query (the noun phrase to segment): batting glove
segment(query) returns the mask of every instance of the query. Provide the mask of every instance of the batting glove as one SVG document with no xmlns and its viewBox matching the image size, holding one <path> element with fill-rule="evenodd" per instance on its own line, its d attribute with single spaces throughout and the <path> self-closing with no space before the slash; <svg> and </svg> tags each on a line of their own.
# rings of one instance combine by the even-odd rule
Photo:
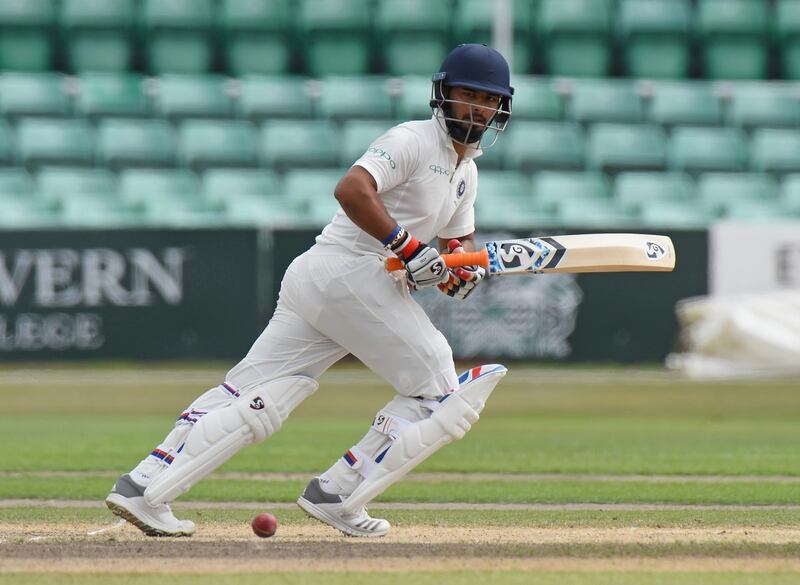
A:
<svg viewBox="0 0 800 585">
<path fill-rule="evenodd" d="M 438 285 L 439 290 L 445 294 L 460 300 L 464 300 L 484 278 L 486 273 L 484 268 L 480 266 L 467 266 L 450 269 L 448 269 L 448 281 Z M 465 253 L 460 240 L 453 239 L 448 242 L 448 249 L 451 254 Z"/>
<path fill-rule="evenodd" d="M 412 236 L 402 228 L 400 228 L 386 247 L 396 254 L 406 268 L 408 284 L 413 288 L 423 288 L 433 286 L 448 281 L 449 273 L 443 258 L 437 250 L 421 242 Z"/>
</svg>

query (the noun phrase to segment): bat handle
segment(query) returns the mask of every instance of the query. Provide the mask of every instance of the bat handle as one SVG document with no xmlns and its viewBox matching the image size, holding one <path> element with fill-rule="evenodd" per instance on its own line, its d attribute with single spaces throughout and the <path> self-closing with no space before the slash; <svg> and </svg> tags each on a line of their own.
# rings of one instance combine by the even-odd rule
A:
<svg viewBox="0 0 800 585">
<path fill-rule="evenodd" d="M 488 269 L 488 254 L 485 248 L 479 251 L 456 254 L 443 254 L 442 257 L 445 261 L 446 265 L 451 268 L 456 267 L 477 265 Z M 402 270 L 404 267 L 399 258 L 387 258 L 384 263 L 388 271 Z"/>
</svg>

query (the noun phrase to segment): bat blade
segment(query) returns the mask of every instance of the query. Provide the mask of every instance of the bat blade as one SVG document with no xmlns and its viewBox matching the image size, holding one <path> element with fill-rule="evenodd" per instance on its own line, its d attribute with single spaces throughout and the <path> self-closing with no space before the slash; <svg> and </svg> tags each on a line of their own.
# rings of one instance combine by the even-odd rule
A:
<svg viewBox="0 0 800 585">
<path fill-rule="evenodd" d="M 634 272 L 667 272 L 674 269 L 676 259 L 674 245 L 669 237 L 661 235 L 637 234 L 580 234 L 492 241 L 486 243 L 482 249 L 476 252 L 461 254 L 444 254 L 443 257 L 449 267 L 476 265 L 484 266 L 491 275 L 535 274 L 548 273 Z M 398 258 L 386 259 L 386 270 L 399 270 L 404 267 Z"/>
<path fill-rule="evenodd" d="M 489 273 L 494 275 L 554 273 L 631 272 L 672 271 L 675 265 L 675 252 L 671 239 L 665 236 L 641 234 L 580 234 L 488 242 L 485 246 L 487 251 Z"/>
</svg>

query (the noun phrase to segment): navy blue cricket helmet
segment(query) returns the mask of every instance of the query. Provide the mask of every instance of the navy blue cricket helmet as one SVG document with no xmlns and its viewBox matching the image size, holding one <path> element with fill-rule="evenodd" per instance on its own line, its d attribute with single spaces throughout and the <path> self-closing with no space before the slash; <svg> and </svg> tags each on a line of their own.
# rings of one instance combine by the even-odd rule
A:
<svg viewBox="0 0 800 585">
<path fill-rule="evenodd" d="M 463 143 L 471 143 L 480 142 L 486 130 L 491 129 L 495 131 L 494 138 L 489 145 L 480 144 L 484 148 L 493 145 L 499 133 L 504 130 L 510 118 L 513 90 L 510 84 L 510 73 L 507 61 L 498 51 L 484 44 L 464 44 L 456 46 L 446 57 L 432 80 L 433 84 L 430 105 L 435 113 L 442 112 L 445 123 L 452 138 Z M 485 126 L 471 121 L 465 125 L 465 121 L 452 117 L 449 104 L 454 101 L 448 98 L 448 87 L 460 87 L 481 91 L 500 96 L 499 106 L 494 116 Z"/>
</svg>

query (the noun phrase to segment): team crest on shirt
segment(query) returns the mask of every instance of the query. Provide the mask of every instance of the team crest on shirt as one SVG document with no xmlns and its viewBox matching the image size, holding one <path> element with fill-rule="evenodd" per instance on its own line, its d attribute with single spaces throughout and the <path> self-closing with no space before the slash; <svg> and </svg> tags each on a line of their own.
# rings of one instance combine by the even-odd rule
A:
<svg viewBox="0 0 800 585">
<path fill-rule="evenodd" d="M 458 199 L 459 199 L 464 195 L 466 187 L 465 179 L 461 179 L 457 187 L 457 191 L 456 194 Z"/>
</svg>

